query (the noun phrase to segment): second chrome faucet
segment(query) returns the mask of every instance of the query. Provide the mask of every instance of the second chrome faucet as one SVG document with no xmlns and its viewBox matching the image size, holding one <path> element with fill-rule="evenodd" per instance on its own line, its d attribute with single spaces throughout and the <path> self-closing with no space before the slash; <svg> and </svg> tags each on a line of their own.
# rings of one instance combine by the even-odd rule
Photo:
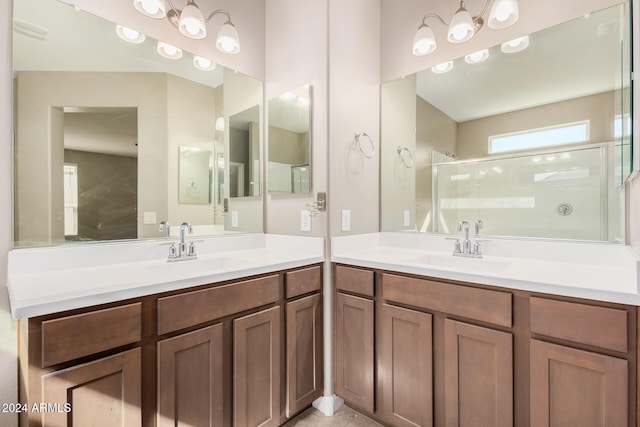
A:
<svg viewBox="0 0 640 427">
<path fill-rule="evenodd" d="M 468 221 L 463 220 L 458 223 L 458 231 L 464 231 L 464 239 L 461 243 L 459 239 L 455 240 L 453 255 L 456 256 L 460 256 L 478 258 L 482 257 L 480 242 L 477 238 L 480 230 L 484 227 L 482 220 L 477 220 L 475 223 L 475 234 L 476 240 L 473 244 L 469 238 L 469 230 L 470 226 Z"/>
</svg>

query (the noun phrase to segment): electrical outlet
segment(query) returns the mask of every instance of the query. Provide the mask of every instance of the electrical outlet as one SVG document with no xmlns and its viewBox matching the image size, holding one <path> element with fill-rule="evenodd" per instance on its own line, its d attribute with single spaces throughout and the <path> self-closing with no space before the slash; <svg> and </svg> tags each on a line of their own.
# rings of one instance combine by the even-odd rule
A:
<svg viewBox="0 0 640 427">
<path fill-rule="evenodd" d="M 343 232 L 350 231 L 351 211 L 349 210 L 342 210 L 342 219 L 341 224 L 342 222 L 342 226 L 341 228 Z"/>
<path fill-rule="evenodd" d="M 404 210 L 403 215 L 403 223 L 404 227 L 409 227 L 410 225 L 410 211 L 408 210 Z"/>
<path fill-rule="evenodd" d="M 231 227 L 236 228 L 238 227 L 238 211 L 235 211 L 235 210 L 231 212 Z"/>
<path fill-rule="evenodd" d="M 304 232 L 312 232 L 311 213 L 309 210 L 301 210 L 300 214 L 301 214 L 300 218 L 301 222 L 300 229 Z"/>
</svg>

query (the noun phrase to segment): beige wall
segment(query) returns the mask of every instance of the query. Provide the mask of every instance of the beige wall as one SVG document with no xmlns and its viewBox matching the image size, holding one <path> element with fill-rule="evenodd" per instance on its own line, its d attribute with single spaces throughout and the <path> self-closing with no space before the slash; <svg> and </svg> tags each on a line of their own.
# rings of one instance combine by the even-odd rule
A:
<svg viewBox="0 0 640 427">
<path fill-rule="evenodd" d="M 269 146 L 268 161 L 288 164 L 293 165 L 301 165 L 308 161 L 308 133 L 303 134 L 273 126 L 268 126 L 268 137 L 272 142 Z M 275 140 L 277 143 L 273 143 Z"/>
<path fill-rule="evenodd" d="M 17 360 L 17 324 L 11 317 L 7 290 L 5 286 L 7 274 L 7 254 L 12 245 L 13 239 L 12 208 L 13 181 L 12 176 L 13 165 L 12 144 L 12 117 L 13 103 L 12 98 L 13 84 L 11 64 L 12 58 L 12 1 L 0 2 L 0 65 L 0 111 L 0 402 L 17 402 L 18 397 Z M 17 416 L 13 414 L 0 412 L 0 425 L 7 427 L 17 426 Z"/>
<path fill-rule="evenodd" d="M 379 230 L 379 208 L 380 144 L 379 122 L 380 100 L 380 0 L 353 0 L 346 2 L 339 0 L 329 0 L 329 174 L 330 236 L 375 232 Z M 376 154 L 370 159 L 364 157 L 354 144 L 354 132 L 365 132 L 371 137 Z M 351 210 L 351 229 L 348 233 L 341 230 L 341 210 Z M 362 144 L 369 144 L 364 139 Z"/>
</svg>

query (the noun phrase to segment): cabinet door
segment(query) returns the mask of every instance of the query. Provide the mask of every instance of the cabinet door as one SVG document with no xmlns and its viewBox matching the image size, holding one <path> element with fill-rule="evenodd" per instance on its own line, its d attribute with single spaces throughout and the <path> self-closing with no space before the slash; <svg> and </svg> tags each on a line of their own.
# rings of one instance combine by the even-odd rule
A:
<svg viewBox="0 0 640 427">
<path fill-rule="evenodd" d="M 382 381 L 382 415 L 385 420 L 397 427 L 422 426 L 433 426 L 433 383 L 432 362 L 433 358 L 432 333 L 432 315 L 384 304 L 381 309 L 379 323 L 381 341 L 378 346 L 379 366 L 378 372 L 383 372 Z"/>
<path fill-rule="evenodd" d="M 209 426 L 213 427 L 222 425 L 223 409 L 223 341 L 222 324 L 217 324 L 212 326 L 164 340 L 158 343 L 158 402 L 157 423 L 159 427 L 180 425 Z"/>
<path fill-rule="evenodd" d="M 234 320 L 234 426 L 239 427 L 253 427 L 258 426 L 269 427 L 278 425 L 280 417 L 280 307 L 276 307 Z"/>
<path fill-rule="evenodd" d="M 447 427 L 488 426 L 502 427 L 513 426 L 513 343 L 512 334 L 447 319 L 445 325 L 445 423 Z"/>
<path fill-rule="evenodd" d="M 628 423 L 628 366 L 626 360 L 539 341 L 532 339 L 530 348 L 531 360 L 531 376 L 530 380 L 531 394 L 531 425 L 538 427 L 554 426 L 609 427 L 626 427 Z"/>
<path fill-rule="evenodd" d="M 137 348 L 112 356 L 44 375 L 42 379 L 43 395 L 43 402 L 47 404 L 47 408 L 42 408 L 42 425 L 61 427 L 65 426 L 122 427 L 140 427 L 141 421 L 141 350 Z"/>
<path fill-rule="evenodd" d="M 337 395 L 343 398 L 348 402 L 373 414 L 374 410 L 374 302 L 370 300 L 337 292 L 335 306 L 336 314 L 335 337 L 335 390 Z"/>
<path fill-rule="evenodd" d="M 322 317 L 319 293 L 296 301 L 286 303 L 286 314 L 287 356 L 286 360 L 287 372 L 287 395 L 286 416 L 290 417 L 312 403 L 317 398 L 321 396 L 322 376 Z"/>
</svg>

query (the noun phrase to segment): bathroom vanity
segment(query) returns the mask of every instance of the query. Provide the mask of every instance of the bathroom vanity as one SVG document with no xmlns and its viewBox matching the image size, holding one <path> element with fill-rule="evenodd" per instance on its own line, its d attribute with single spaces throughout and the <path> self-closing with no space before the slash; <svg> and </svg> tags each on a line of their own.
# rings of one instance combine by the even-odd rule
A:
<svg viewBox="0 0 640 427">
<path fill-rule="evenodd" d="M 16 254 L 10 290 L 20 327 L 22 425 L 166 426 L 178 424 L 228 426 L 278 426 L 308 406 L 322 394 L 323 377 L 322 364 L 322 240 L 295 238 L 256 235 L 213 239 L 219 244 L 226 243 L 228 248 L 213 255 L 207 251 L 207 241 L 201 243 L 203 255 L 197 260 L 178 263 L 151 261 L 151 265 L 164 271 L 165 280 L 134 289 L 123 286 L 117 290 L 118 270 L 127 269 L 130 275 L 148 268 L 149 261 L 121 265 L 111 264 L 49 272 L 50 282 L 41 282 L 40 306 L 20 298 L 20 287 L 37 278 L 37 274 L 20 273 L 20 266 L 26 252 Z M 74 287 L 74 276 L 84 278 L 88 271 L 95 277 L 95 282 L 85 282 L 85 291 L 78 301 L 55 300 L 51 286 L 63 293 L 65 284 L 53 282 L 66 277 L 68 287 Z M 112 291 L 93 289 L 107 271 L 113 271 Z M 181 269 L 181 281 L 172 280 L 172 268 Z M 81 298 L 105 301 L 100 304 L 85 306 Z M 228 262 L 230 254 L 244 261 L 245 265 Z M 40 252 L 60 251 L 66 248 L 50 248 Z M 135 297 L 118 297 L 137 292 Z M 76 306 L 61 311 L 55 307 L 65 307 Z M 105 250 L 106 244 L 95 250 Z"/>
<path fill-rule="evenodd" d="M 428 238 L 398 232 L 332 239 L 335 287 L 335 390 L 346 402 L 390 426 L 446 426 L 469 425 L 518 426 L 576 425 L 585 426 L 635 426 L 637 421 L 638 294 L 637 289 L 637 257 L 608 262 L 609 278 L 576 263 L 559 257 L 554 261 L 545 261 L 546 272 L 527 274 L 526 261 L 491 254 L 503 250 L 508 243 L 486 242 L 487 259 L 458 259 L 442 252 L 440 257 L 434 253 L 453 244 L 441 236 L 432 236 L 427 239 L 440 239 L 445 243 L 427 242 L 429 249 L 418 247 Z M 585 273 L 602 282 L 600 289 L 586 289 Z M 510 264 L 522 263 L 520 276 L 509 277 Z M 569 272 L 574 278 L 573 282 L 554 276 L 555 270 Z M 625 284 L 637 290 L 626 293 L 624 279 L 627 268 L 631 282 Z M 579 244 L 574 249 L 579 252 L 593 249 Z M 546 273 L 556 277 L 556 282 L 543 278 Z M 540 243 L 529 242 L 534 252 Z"/>
</svg>

